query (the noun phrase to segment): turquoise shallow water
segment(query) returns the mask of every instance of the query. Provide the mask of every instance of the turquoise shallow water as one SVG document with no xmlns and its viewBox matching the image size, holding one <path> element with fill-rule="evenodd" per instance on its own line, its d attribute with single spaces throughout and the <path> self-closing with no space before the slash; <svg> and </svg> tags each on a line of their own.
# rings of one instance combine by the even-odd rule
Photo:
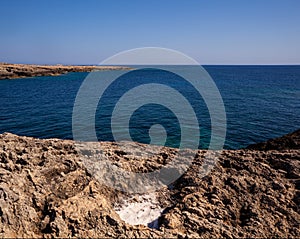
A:
<svg viewBox="0 0 300 239">
<path fill-rule="evenodd" d="M 300 66 L 204 66 L 214 80 L 222 96 L 226 111 L 227 121 L 227 131 L 225 147 L 233 149 L 244 147 L 250 144 L 259 142 L 285 134 L 300 128 Z M 41 138 L 51 138 L 72 139 L 72 112 L 75 98 L 81 84 L 88 73 L 70 73 L 65 75 L 54 77 L 38 77 L 0 81 L 0 133 L 7 132 Z M 210 117 L 206 105 L 193 89 L 174 76 L 155 71 L 148 70 L 147 72 L 132 72 L 121 77 L 116 85 L 111 87 L 101 100 L 95 116 L 96 122 L 97 135 L 99 140 L 114 140 L 110 127 L 110 116 L 116 102 L 128 90 L 137 85 L 152 81 L 159 83 L 163 83 L 175 88 L 188 99 L 193 106 L 200 123 L 200 129 L 201 139 L 198 148 L 206 148 L 210 141 L 210 135 L 211 126 Z M 161 124 L 166 128 L 167 137 L 166 145 L 178 147 L 180 140 L 180 126 L 176 117 L 171 111 L 161 105 L 147 104 L 135 111 L 130 120 L 130 133 L 133 140 L 145 143 L 151 142 L 148 131 L 153 124 Z M 101 102 L 105 102 L 105 107 L 101 106 Z"/>
</svg>

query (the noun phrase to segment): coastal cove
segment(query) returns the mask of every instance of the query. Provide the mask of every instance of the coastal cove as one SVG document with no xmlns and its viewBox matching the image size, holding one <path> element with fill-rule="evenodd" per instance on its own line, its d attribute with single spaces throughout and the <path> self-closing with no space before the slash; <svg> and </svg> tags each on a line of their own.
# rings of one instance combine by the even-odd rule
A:
<svg viewBox="0 0 300 239">
<path fill-rule="evenodd" d="M 31 1 L 10 0 L 1 2 L 0 73 L 0 238 L 176 238 L 180 239 L 199 238 L 292 238 L 300 238 L 300 0 L 209 1 L 205 0 L 187 1 L 174 0 L 132 1 L 67 0 Z"/>
</svg>

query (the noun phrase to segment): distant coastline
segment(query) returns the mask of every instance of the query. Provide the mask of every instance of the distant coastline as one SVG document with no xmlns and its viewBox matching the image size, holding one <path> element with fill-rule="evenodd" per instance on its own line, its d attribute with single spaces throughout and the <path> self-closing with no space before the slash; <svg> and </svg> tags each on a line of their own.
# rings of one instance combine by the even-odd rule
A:
<svg viewBox="0 0 300 239">
<path fill-rule="evenodd" d="M 9 79 L 23 78 L 27 77 L 46 76 L 55 76 L 72 72 L 90 72 L 94 70 L 128 70 L 132 68 L 123 66 L 90 66 L 68 65 L 45 65 L 23 64 L 16 64 L 4 63 L 0 63 L 0 80 Z"/>
</svg>

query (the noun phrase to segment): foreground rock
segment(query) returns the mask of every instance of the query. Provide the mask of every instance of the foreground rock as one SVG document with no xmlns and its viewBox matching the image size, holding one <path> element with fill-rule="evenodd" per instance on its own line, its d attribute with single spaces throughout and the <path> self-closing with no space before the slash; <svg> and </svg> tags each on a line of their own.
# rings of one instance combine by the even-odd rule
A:
<svg viewBox="0 0 300 239">
<path fill-rule="evenodd" d="M 44 76 L 54 76 L 64 74 L 71 72 L 89 72 L 95 70 L 126 70 L 131 69 L 127 67 L 117 66 L 78 66 L 56 65 L 38 65 L 22 64 L 18 64 L 0 63 L 0 79 L 10 79 L 27 77 Z"/>
<path fill-rule="evenodd" d="M 95 180 L 82 163 L 83 155 L 78 153 L 73 141 L 66 141 L 54 139 L 43 140 L 9 134 L 1 134 L 0 142 L 0 237 L 120 237 L 265 237 L 299 237 L 300 173 L 300 153 L 299 149 L 259 151 L 251 150 L 222 151 L 218 165 L 204 178 L 199 177 L 199 172 L 206 151 L 199 150 L 192 166 L 184 175 L 168 188 L 163 188 L 155 194 L 165 210 L 155 223 L 156 230 L 143 225 L 129 225 L 122 220 L 115 210 L 127 199 L 133 200 L 134 195 L 128 195 L 107 187 Z M 176 150 L 169 148 L 163 148 L 160 153 L 149 159 L 143 157 L 146 145 L 139 145 L 134 151 L 126 152 L 118 147 L 117 143 L 101 142 L 101 152 L 85 152 L 85 156 L 98 153 L 108 156 L 115 165 L 136 172 L 144 172 L 158 168 L 166 162 Z M 154 146 L 153 153 L 157 150 Z"/>
</svg>

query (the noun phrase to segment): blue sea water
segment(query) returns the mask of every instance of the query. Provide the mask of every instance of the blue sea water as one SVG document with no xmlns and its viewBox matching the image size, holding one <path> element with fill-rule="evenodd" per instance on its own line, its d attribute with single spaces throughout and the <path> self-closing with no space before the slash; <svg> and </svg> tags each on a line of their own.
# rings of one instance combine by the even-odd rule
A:
<svg viewBox="0 0 300 239">
<path fill-rule="evenodd" d="M 225 106 L 227 121 L 227 128 L 225 148 L 230 149 L 244 148 L 248 145 L 286 134 L 300 128 L 300 66 L 204 66 L 211 76 L 219 90 Z M 70 73 L 65 75 L 50 77 L 37 77 L 0 81 L 0 133 L 7 132 L 41 138 L 51 138 L 72 139 L 72 115 L 75 98 L 80 87 L 88 73 Z M 110 126 L 111 114 L 115 104 L 124 93 L 134 87 L 154 79 L 155 83 L 165 83 L 173 87 L 186 97 L 194 108 L 199 119 L 201 139 L 199 143 L 199 148 L 207 148 L 211 138 L 211 124 L 209 112 L 205 104 L 190 87 L 174 76 L 153 70 L 133 71 L 123 75 L 115 85 L 111 86 L 110 93 L 104 94 L 98 105 L 95 117 L 97 136 L 99 140 L 114 141 Z M 130 134 L 135 142 L 150 143 L 149 130 L 152 125 L 157 124 L 163 125 L 167 133 L 166 146 L 178 147 L 180 142 L 180 126 L 175 114 L 164 106 L 153 104 L 146 104 L 133 113 L 130 120 Z M 101 107 L 101 101 L 106 102 L 105 107 Z"/>
</svg>

